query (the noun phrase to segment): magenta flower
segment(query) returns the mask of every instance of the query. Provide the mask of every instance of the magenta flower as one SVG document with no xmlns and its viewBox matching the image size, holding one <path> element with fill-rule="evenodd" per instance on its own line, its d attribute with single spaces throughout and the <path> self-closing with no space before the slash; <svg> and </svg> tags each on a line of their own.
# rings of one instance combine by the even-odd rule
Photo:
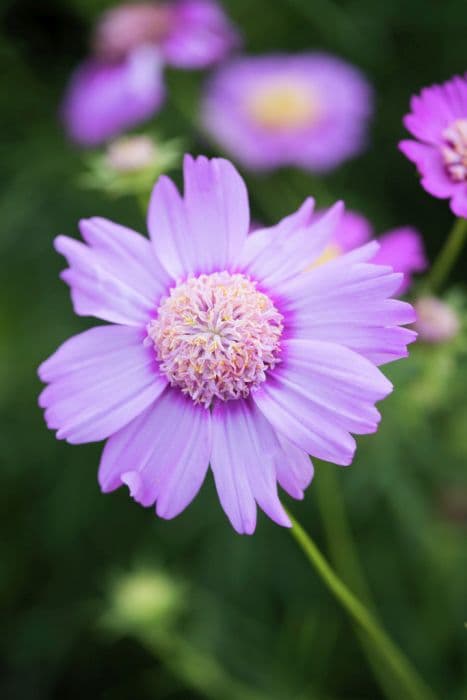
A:
<svg viewBox="0 0 467 700">
<path fill-rule="evenodd" d="M 381 417 L 374 404 L 391 392 L 391 385 L 376 366 L 407 355 L 406 345 L 414 340 L 415 332 L 398 326 L 415 321 L 412 306 L 389 297 L 400 286 L 401 274 L 370 262 L 379 244 L 370 243 L 309 272 L 303 271 L 329 244 L 343 211 L 338 203 L 316 222 L 312 219 L 313 201 L 309 198 L 298 211 L 271 228 L 249 234 L 249 207 L 245 184 L 228 160 L 185 157 L 184 169 L 184 199 L 167 176 L 160 177 L 153 191 L 148 214 L 149 240 L 124 227 L 98 217 L 81 221 L 80 228 L 85 243 L 59 235 L 55 248 L 67 258 L 69 266 L 61 275 L 70 287 L 76 314 L 95 316 L 110 323 L 86 331 L 66 341 L 39 369 L 40 378 L 48 384 L 39 398 L 49 428 L 57 430 L 57 437 L 73 444 L 106 440 L 99 471 L 99 484 L 105 493 L 127 484 L 134 499 L 146 507 L 155 504 L 158 516 L 171 519 L 184 510 L 201 488 L 210 463 L 221 505 L 238 533 L 254 532 L 257 506 L 283 527 L 291 525 L 278 497 L 276 481 L 294 498 L 301 498 L 314 473 L 308 454 L 343 466 L 351 463 L 356 447 L 352 434 L 374 433 Z"/>
<path fill-rule="evenodd" d="M 277 55 L 239 58 L 220 68 L 207 87 L 202 110 L 202 120 L 205 128 L 221 146 L 246 167 L 259 170 L 294 165 L 316 172 L 327 171 L 360 152 L 365 145 L 368 120 L 372 112 L 372 92 L 366 80 L 358 70 L 335 57 L 324 54 L 312 53 L 300 55 Z"/>
<path fill-rule="evenodd" d="M 411 100 L 411 113 L 404 117 L 404 125 L 417 140 L 405 140 L 399 143 L 400 150 L 416 165 L 421 177 L 421 182 L 424 189 L 432 195 L 439 198 L 449 198 L 451 209 L 456 216 L 467 218 L 467 74 L 463 77 L 455 77 L 443 84 L 424 88 L 418 96 L 413 96 Z"/>
<path fill-rule="evenodd" d="M 414 228 L 407 226 L 402 226 L 391 230 L 383 234 L 378 238 L 379 248 L 372 259 L 373 263 L 390 266 L 396 272 L 401 272 L 403 276 L 400 287 L 397 291 L 401 294 L 406 292 L 412 283 L 413 273 L 423 272 L 428 266 L 421 234 Z M 340 225 L 336 230 L 322 256 L 318 262 L 326 262 L 338 256 L 366 243 L 374 237 L 373 227 L 370 223 L 362 214 L 349 210 L 344 213 Z"/>
<path fill-rule="evenodd" d="M 151 117 L 163 103 L 165 96 L 165 90 L 162 78 L 162 65 L 157 51 L 149 46 L 144 46 L 135 50 L 125 58 L 115 63 L 106 63 L 90 60 L 80 66 L 73 76 L 63 103 L 62 114 L 70 138 L 81 145 L 88 146 L 95 146 L 135 126 Z"/>
<path fill-rule="evenodd" d="M 96 29 L 94 41 L 94 47 L 96 54 L 110 61 L 121 58 L 139 46 L 147 44 L 157 47 L 165 63 L 184 69 L 206 68 L 223 59 L 233 49 L 240 45 L 239 35 L 216 0 L 174 0 L 170 2 L 138 2 L 119 5 L 104 13 Z"/>
</svg>

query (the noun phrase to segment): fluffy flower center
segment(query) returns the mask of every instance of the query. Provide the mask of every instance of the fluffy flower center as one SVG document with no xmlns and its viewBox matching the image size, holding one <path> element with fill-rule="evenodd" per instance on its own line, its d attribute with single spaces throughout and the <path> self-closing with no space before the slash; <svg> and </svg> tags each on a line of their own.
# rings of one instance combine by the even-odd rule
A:
<svg viewBox="0 0 467 700">
<path fill-rule="evenodd" d="M 271 130 L 294 129 L 312 125 L 319 117 L 321 110 L 316 94 L 307 86 L 295 83 L 280 82 L 259 88 L 249 99 L 247 105 L 247 110 L 252 119 L 261 126 Z"/>
<path fill-rule="evenodd" d="M 446 169 L 449 175 L 453 181 L 458 182 L 467 181 L 467 119 L 460 119 L 456 121 L 443 132 L 443 136 L 445 143 L 442 147 L 442 153 Z"/>
<path fill-rule="evenodd" d="M 242 274 L 231 274 L 224 271 L 193 277 L 173 288 L 159 306 L 157 318 L 148 325 L 148 337 L 153 344 L 162 370 L 173 386 L 177 386 L 195 401 L 209 407 L 215 398 L 225 401 L 247 397 L 251 391 L 265 380 L 267 371 L 275 366 L 280 360 L 280 339 L 283 328 L 283 318 L 269 298 L 257 289 L 255 283 Z"/>
</svg>

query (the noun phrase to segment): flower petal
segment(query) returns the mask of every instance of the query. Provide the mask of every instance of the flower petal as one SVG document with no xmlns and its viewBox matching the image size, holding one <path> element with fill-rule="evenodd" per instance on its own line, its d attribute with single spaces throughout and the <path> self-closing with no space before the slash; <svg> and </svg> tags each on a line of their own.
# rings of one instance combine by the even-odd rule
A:
<svg viewBox="0 0 467 700">
<path fill-rule="evenodd" d="M 57 438 L 64 439 L 73 444 L 98 441 L 104 439 L 128 423 L 158 397 L 166 385 L 166 379 L 159 374 L 153 349 L 144 345 L 144 332 L 139 329 L 122 326 L 98 326 L 69 339 L 37 370 L 42 381 L 50 383 L 40 395 L 39 404 L 46 409 L 45 416 L 49 428 L 57 430 Z"/>
<path fill-rule="evenodd" d="M 170 280 L 167 274 L 158 261 L 148 240 L 130 229 L 124 227 L 107 220 L 98 217 L 80 221 L 80 231 L 88 245 L 62 235 L 55 239 L 55 248 L 66 257 L 70 267 L 61 273 L 61 277 L 70 287 L 75 312 L 80 315 L 90 315 L 115 323 L 138 326 L 146 324 L 157 307 L 160 298 L 168 288 Z"/>
<path fill-rule="evenodd" d="M 346 346 L 378 364 L 391 361 L 407 355 L 406 345 L 416 339 L 413 331 L 397 327 L 401 324 L 413 323 L 415 319 L 413 308 L 405 302 L 389 298 L 399 288 L 402 281 L 402 273 L 393 273 L 391 268 L 358 261 L 363 257 L 374 257 L 378 250 L 378 243 L 370 243 L 296 278 L 293 282 L 279 286 L 277 292 L 280 296 L 280 307 L 287 320 L 287 328 L 290 336 L 304 339 L 335 342 Z"/>
<path fill-rule="evenodd" d="M 290 522 L 278 498 L 276 482 L 276 465 L 284 462 L 287 458 L 272 427 L 261 414 L 251 400 L 239 400 L 216 404 L 213 411 L 213 439 L 211 465 L 220 501 L 224 510 L 236 531 L 242 534 L 252 534 L 256 525 L 256 502 L 272 520 L 288 528 Z"/>
<path fill-rule="evenodd" d="M 247 239 L 239 263 L 239 267 L 250 274 L 271 289 L 301 273 L 321 255 L 331 240 L 343 213 L 343 205 L 340 201 L 332 207 L 316 220 L 311 219 L 314 201 L 309 198 L 295 214 L 285 219 L 274 227 L 254 232 Z"/>
<path fill-rule="evenodd" d="M 173 518 L 186 508 L 199 491 L 207 472 L 211 447 L 211 414 L 204 408 L 195 404 L 177 389 L 168 388 L 154 404 L 150 406 L 132 422 L 108 440 L 103 451 L 99 471 L 99 482 L 103 492 L 109 492 L 124 484 L 129 486 L 132 497 L 144 506 L 149 506 L 156 502 L 156 512 L 160 517 L 168 519 Z"/>
<path fill-rule="evenodd" d="M 436 147 L 408 140 L 405 140 L 399 143 L 399 148 L 404 155 L 416 165 L 418 171 L 422 178 L 421 183 L 425 190 L 435 197 L 442 198 L 447 198 L 451 196 L 456 186 L 446 173 L 440 150 Z"/>
<path fill-rule="evenodd" d="M 350 465 L 355 449 L 355 442 L 350 433 L 364 434 L 376 431 L 380 416 L 373 404 L 389 394 L 392 388 L 391 384 L 372 363 L 356 353 L 338 344 L 303 340 L 284 340 L 283 345 L 283 361 L 252 396 L 255 402 L 275 429 L 312 456 L 342 465 Z"/>
<path fill-rule="evenodd" d="M 314 470 L 312 462 L 307 453 L 286 439 L 283 435 L 276 433 L 278 439 L 282 449 L 282 457 L 276 461 L 277 480 L 281 487 L 292 497 L 296 499 L 303 499 L 304 495 L 304 490 L 308 487 L 312 480 L 314 475 Z"/>
<path fill-rule="evenodd" d="M 148 212 L 148 228 L 158 256 L 162 263 L 174 278 L 186 277 L 189 273 L 195 275 L 228 269 L 239 253 L 249 230 L 249 213 L 248 196 L 244 182 L 231 163 L 223 159 L 208 159 L 202 156 L 196 159 L 185 155 L 184 166 L 184 200 L 179 194 L 172 182 L 166 177 L 161 177 L 154 188 Z"/>
<path fill-rule="evenodd" d="M 408 226 L 398 228 L 387 232 L 379 238 L 380 248 L 372 260 L 373 264 L 387 265 L 392 267 L 395 272 L 400 272 L 404 274 L 404 278 L 401 286 L 397 292 L 400 294 L 404 293 L 410 285 L 413 273 L 424 271 L 428 267 L 428 263 L 425 253 L 421 234 L 413 228 Z"/>
<path fill-rule="evenodd" d="M 153 115 L 160 107 L 164 101 L 165 91 L 162 75 L 162 63 L 157 50 L 146 45 L 131 52 L 124 61 L 115 63 L 104 63 L 94 60 L 90 60 L 80 66 L 73 76 L 65 98 L 62 112 L 69 137 L 83 146 L 95 146 L 144 121 Z"/>
<path fill-rule="evenodd" d="M 172 14 L 172 21 L 170 25 L 170 30 L 162 44 L 162 48 L 165 60 L 168 64 L 182 68 L 205 68 L 221 60 L 234 48 L 240 45 L 240 38 L 219 4 L 213 0 L 180 0 L 171 6 Z"/>
</svg>

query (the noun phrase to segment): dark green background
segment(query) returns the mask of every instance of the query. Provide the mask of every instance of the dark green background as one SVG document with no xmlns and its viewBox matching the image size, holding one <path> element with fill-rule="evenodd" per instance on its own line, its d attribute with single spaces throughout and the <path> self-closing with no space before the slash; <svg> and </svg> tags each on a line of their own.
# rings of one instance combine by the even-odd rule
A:
<svg viewBox="0 0 467 700">
<path fill-rule="evenodd" d="M 255 537 L 241 538 L 232 531 L 219 507 L 210 476 L 194 504 L 177 520 L 165 523 L 131 501 L 125 491 L 103 497 L 95 480 L 101 446 L 68 446 L 47 431 L 38 408 L 36 367 L 61 341 L 93 323 L 73 315 L 67 291 L 56 275 L 64 265 L 51 247 L 58 233 L 74 234 L 78 218 L 102 214 L 143 231 L 144 221 L 135 203 L 80 190 L 76 184 L 83 167 L 80 153 L 65 141 L 57 120 L 57 107 L 70 71 L 85 54 L 90 27 L 105 3 L 97 0 L 4 0 L 0 10 L 2 83 L 0 94 L 1 143 L 0 248 L 2 276 L 0 303 L 0 417 L 1 503 L 0 604 L 5 613 L 1 630 L 0 695 L 6 699 L 67 698 L 140 699 L 245 698 L 235 684 L 248 685 L 259 697 L 273 700 L 338 699 L 376 699 L 382 697 L 350 623 L 298 551 L 288 532 L 261 517 Z M 318 464 L 316 482 L 332 469 L 343 493 L 359 557 L 385 626 L 443 700 L 466 699 L 465 515 L 467 496 L 465 483 L 467 367 L 464 338 L 442 349 L 415 348 L 411 359 L 389 369 L 397 391 L 384 405 L 380 433 L 361 439 L 358 455 L 351 470 Z M 368 152 L 321 181 L 291 170 L 266 177 L 248 177 L 254 215 L 268 223 L 291 210 L 308 194 L 317 194 L 320 205 L 341 197 L 373 219 L 377 231 L 407 223 L 420 227 L 433 260 L 453 220 L 446 203 L 429 197 L 420 187 L 413 168 L 396 149 L 410 96 L 423 86 L 466 70 L 467 7 L 464 0 L 426 1 L 231 0 L 223 3 L 244 34 L 246 50 L 253 53 L 321 49 L 336 53 L 363 68 L 376 90 L 376 111 Z M 162 642 L 130 629 L 115 637 L 99 622 L 107 604 L 110 580 L 139 566 L 156 565 L 187 584 L 187 606 Z M 168 104 L 154 122 L 165 137 L 181 136 L 193 152 L 215 152 L 195 130 L 196 106 L 203 75 L 170 71 Z M 231 695 L 204 681 L 198 691 L 170 646 L 171 635 L 219 663 L 232 680 Z M 327 546 L 317 501 L 317 482 L 300 505 L 286 501 L 326 552 Z M 462 283 L 464 266 L 458 264 L 452 281 Z"/>
</svg>

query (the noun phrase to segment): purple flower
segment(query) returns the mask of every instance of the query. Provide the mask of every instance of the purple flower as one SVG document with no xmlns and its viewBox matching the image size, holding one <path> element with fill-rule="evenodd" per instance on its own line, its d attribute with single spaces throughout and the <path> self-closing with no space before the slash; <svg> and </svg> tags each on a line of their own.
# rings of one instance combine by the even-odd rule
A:
<svg viewBox="0 0 467 700">
<path fill-rule="evenodd" d="M 312 218 L 313 200 L 307 199 L 300 209 L 275 226 L 249 234 L 249 201 L 243 180 L 228 160 L 185 157 L 183 198 L 167 176 L 160 177 L 153 191 L 148 214 L 149 240 L 124 227 L 99 217 L 81 221 L 80 228 L 85 243 L 59 235 L 55 248 L 67 258 L 69 266 L 61 275 L 70 288 L 76 314 L 95 316 L 107 322 L 67 340 L 39 369 L 40 378 L 48 384 L 39 398 L 49 428 L 56 430 L 58 438 L 76 444 L 107 439 L 99 470 L 99 483 L 105 493 L 127 484 L 134 499 L 146 507 L 155 504 L 158 516 L 171 519 L 183 511 L 200 490 L 210 463 L 221 505 L 238 533 L 254 532 L 257 505 L 281 526 L 291 525 L 277 495 L 277 481 L 293 498 L 301 498 L 314 473 L 308 454 L 341 465 L 351 464 L 357 444 L 351 434 L 374 433 L 381 417 L 374 405 L 393 388 L 376 366 L 405 356 L 415 333 L 398 325 L 414 322 L 413 307 L 390 296 L 400 286 L 401 274 L 370 262 L 379 244 L 370 243 L 310 272 L 303 271 L 329 244 L 343 212 L 339 202 L 317 221 Z"/>
<path fill-rule="evenodd" d="M 424 88 L 419 95 L 411 98 L 411 113 L 404 117 L 404 125 L 417 140 L 405 140 L 399 143 L 400 150 L 416 165 L 421 176 L 422 186 L 432 195 L 439 198 L 449 198 L 451 209 L 456 216 L 467 218 L 467 74 L 463 77 L 455 77 L 443 84 Z"/>
<path fill-rule="evenodd" d="M 365 145 L 368 120 L 372 112 L 372 91 L 362 74 L 355 68 L 333 56 L 317 53 L 299 55 L 277 55 L 239 58 L 220 68 L 207 87 L 202 108 L 202 119 L 206 130 L 233 156 L 246 167 L 253 169 L 271 169 L 286 165 L 294 165 L 316 172 L 327 171 L 360 152 Z"/>
<path fill-rule="evenodd" d="M 105 63 L 91 59 L 79 67 L 73 76 L 63 103 L 62 113 L 68 134 L 75 142 L 85 146 L 95 146 L 135 126 L 149 118 L 155 113 L 164 101 L 165 91 L 162 79 L 162 65 L 157 51 L 149 46 L 142 46 L 132 52 L 125 58 L 115 63 Z"/>
<path fill-rule="evenodd" d="M 240 40 L 217 3 L 212 0 L 177 0 L 169 3 L 152 2 L 123 4 L 105 12 L 97 26 L 93 42 L 93 56 L 76 70 L 66 93 L 62 112 L 67 131 L 71 139 L 84 146 L 95 146 L 143 122 L 154 115 L 162 105 L 165 97 L 162 70 L 164 62 L 182 68 L 204 68 L 222 59 Z"/>
<path fill-rule="evenodd" d="M 140 45 L 149 44 L 158 48 L 163 59 L 167 64 L 186 69 L 205 68 L 221 60 L 234 48 L 240 45 L 239 36 L 220 6 L 215 0 L 175 0 L 171 2 L 139 2 L 119 5 L 105 12 L 97 26 L 93 43 L 95 52 L 106 60 L 114 60 L 126 55 Z"/>
<path fill-rule="evenodd" d="M 397 272 L 404 273 L 398 293 L 403 294 L 411 286 L 413 273 L 423 272 L 428 266 L 421 234 L 414 228 L 407 226 L 402 226 L 391 230 L 378 237 L 379 248 L 372 259 L 373 263 L 390 266 Z M 315 264 L 329 261 L 366 243 L 374 236 L 373 228 L 369 221 L 360 213 L 349 210 L 343 214 L 340 226 L 336 230 L 322 256 Z"/>
</svg>

